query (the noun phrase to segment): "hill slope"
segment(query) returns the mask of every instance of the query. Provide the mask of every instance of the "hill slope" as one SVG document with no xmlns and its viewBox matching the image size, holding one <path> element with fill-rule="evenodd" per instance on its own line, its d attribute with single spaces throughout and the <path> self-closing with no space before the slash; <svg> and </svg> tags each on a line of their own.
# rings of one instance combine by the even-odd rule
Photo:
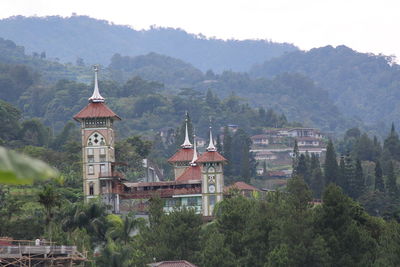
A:
<svg viewBox="0 0 400 267">
<path fill-rule="evenodd" d="M 280 57 L 269 60 L 262 64 L 254 67 L 251 72 L 252 77 L 272 77 L 286 72 L 293 73 L 300 73 L 309 77 L 316 81 L 318 85 L 326 89 L 336 105 L 342 112 L 348 116 L 356 116 L 369 123 L 376 123 L 382 120 L 400 123 L 400 66 L 392 63 L 392 59 L 388 57 L 362 53 L 359 53 L 345 46 L 339 46 L 335 48 L 330 46 L 310 50 L 309 52 L 299 51 L 289 53 Z"/>
<path fill-rule="evenodd" d="M 93 19 L 85 16 L 74 16 L 67 18 L 63 18 L 56 16 L 42 18 L 18 16 L 0 20 L 0 37 L 12 40 L 25 47 L 28 53 L 45 51 L 49 57 L 58 58 L 65 62 L 75 62 L 78 58 L 82 58 L 88 63 L 100 63 L 107 66 L 113 54 L 118 53 L 131 56 L 135 56 L 154 52 L 177 58 L 190 63 L 204 71 L 211 69 L 218 72 L 229 69 L 240 71 L 248 70 L 254 63 L 260 63 L 264 60 L 281 55 L 288 51 L 293 51 L 298 49 L 290 44 L 282 44 L 261 40 L 247 40 L 243 41 L 231 40 L 225 41 L 217 39 L 208 39 L 190 34 L 182 30 L 169 28 L 154 28 L 144 31 L 137 31 L 127 26 L 113 25 L 106 21 Z"/>
</svg>

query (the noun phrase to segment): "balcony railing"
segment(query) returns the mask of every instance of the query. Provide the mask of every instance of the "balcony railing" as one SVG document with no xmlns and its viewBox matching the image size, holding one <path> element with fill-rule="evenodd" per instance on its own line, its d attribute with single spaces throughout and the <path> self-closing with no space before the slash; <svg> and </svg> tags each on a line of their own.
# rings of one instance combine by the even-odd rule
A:
<svg viewBox="0 0 400 267">
<path fill-rule="evenodd" d="M 100 178 L 124 178 L 124 174 L 120 172 L 116 171 L 110 171 L 106 172 L 100 172 L 98 176 Z"/>
<path fill-rule="evenodd" d="M 167 198 L 171 197 L 175 195 L 198 194 L 201 194 L 201 189 L 200 187 L 197 187 L 193 188 L 175 188 L 161 189 L 163 188 L 153 189 L 144 190 L 128 191 L 120 192 L 122 198 L 129 199 L 143 199 L 150 198 L 157 195 L 161 197 L 162 198 Z"/>
</svg>

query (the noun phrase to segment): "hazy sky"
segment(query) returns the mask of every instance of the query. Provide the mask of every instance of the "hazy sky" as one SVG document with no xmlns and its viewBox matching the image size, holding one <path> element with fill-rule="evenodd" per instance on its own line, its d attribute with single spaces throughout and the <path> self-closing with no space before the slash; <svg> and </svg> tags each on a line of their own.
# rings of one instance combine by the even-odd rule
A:
<svg viewBox="0 0 400 267">
<path fill-rule="evenodd" d="M 334 46 L 343 44 L 362 52 L 381 53 L 387 55 L 397 55 L 400 59 L 400 0 L 382 0 L 378 1 L 366 0 L 229 0 L 138 0 L 106 0 L 0 0 L 0 17 L 4 18 L 15 15 L 36 16 L 54 15 L 69 16 L 74 12 L 80 15 L 88 15 L 92 17 L 111 21 L 117 24 L 129 25 L 136 29 L 147 28 L 152 25 L 181 28 L 191 33 L 201 33 L 208 37 L 244 39 L 253 38 L 293 43 L 302 49 L 324 46 L 329 44 Z"/>
</svg>

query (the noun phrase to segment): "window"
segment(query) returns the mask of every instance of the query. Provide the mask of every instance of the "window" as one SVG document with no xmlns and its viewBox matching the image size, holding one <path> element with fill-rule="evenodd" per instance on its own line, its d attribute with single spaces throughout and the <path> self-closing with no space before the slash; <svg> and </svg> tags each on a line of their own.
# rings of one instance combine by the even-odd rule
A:
<svg viewBox="0 0 400 267">
<path fill-rule="evenodd" d="M 88 161 L 89 163 L 93 163 L 94 161 L 94 157 L 92 156 L 88 156 Z"/>
<path fill-rule="evenodd" d="M 96 146 L 105 145 L 105 138 L 100 134 L 96 132 L 95 131 L 88 139 L 88 146 Z"/>
<path fill-rule="evenodd" d="M 91 182 L 89 185 L 89 195 L 94 195 L 94 184 Z"/>
<path fill-rule="evenodd" d="M 209 204 L 210 206 L 214 206 L 215 204 L 215 195 L 211 195 L 210 197 L 209 195 Z"/>
<path fill-rule="evenodd" d="M 191 197 L 187 199 L 188 206 L 196 206 L 197 204 L 197 197 Z"/>
<path fill-rule="evenodd" d="M 104 174 L 107 172 L 107 166 L 105 164 L 101 164 L 100 167 L 100 171 L 103 175 Z"/>
<path fill-rule="evenodd" d="M 89 165 L 88 168 L 88 174 L 94 174 L 94 166 L 93 165 Z"/>
</svg>

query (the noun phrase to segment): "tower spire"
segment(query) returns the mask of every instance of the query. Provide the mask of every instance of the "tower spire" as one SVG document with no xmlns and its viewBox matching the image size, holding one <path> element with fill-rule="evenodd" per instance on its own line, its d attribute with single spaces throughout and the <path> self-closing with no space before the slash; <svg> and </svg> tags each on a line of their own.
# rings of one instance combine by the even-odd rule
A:
<svg viewBox="0 0 400 267">
<path fill-rule="evenodd" d="M 191 166 L 196 166 L 196 162 L 198 158 L 197 152 L 196 139 L 195 140 L 196 136 L 194 135 L 193 134 L 194 147 L 194 151 L 192 161 L 190 163 Z"/>
<path fill-rule="evenodd" d="M 93 69 L 94 69 L 95 74 L 94 85 L 94 90 L 92 95 L 89 99 L 88 98 L 89 102 L 97 103 L 106 101 L 104 100 L 106 99 L 102 97 L 99 92 L 98 81 L 97 75 L 99 70 L 98 65 L 94 65 Z"/>
<path fill-rule="evenodd" d="M 184 143 L 180 146 L 183 148 L 192 148 L 192 144 L 190 142 L 188 132 L 188 114 L 186 111 L 185 127 L 185 136 Z"/>
<path fill-rule="evenodd" d="M 217 151 L 216 147 L 214 146 L 212 134 L 211 120 L 210 118 L 210 122 L 209 131 L 210 137 L 209 144 L 206 150 L 210 152 L 214 152 Z"/>
</svg>

